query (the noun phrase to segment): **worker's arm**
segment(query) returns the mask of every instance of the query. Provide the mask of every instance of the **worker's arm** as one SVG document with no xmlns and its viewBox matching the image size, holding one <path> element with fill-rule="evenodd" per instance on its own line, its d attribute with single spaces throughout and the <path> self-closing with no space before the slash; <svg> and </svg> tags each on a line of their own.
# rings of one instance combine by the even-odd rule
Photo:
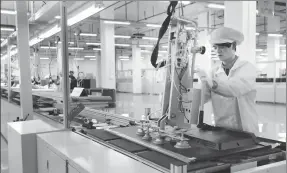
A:
<svg viewBox="0 0 287 173">
<path fill-rule="evenodd" d="M 252 64 L 248 63 L 241 67 L 240 68 L 242 69 L 236 69 L 241 71 L 236 76 L 232 77 L 227 80 L 223 80 L 218 78 L 213 78 L 213 80 L 217 85 L 216 89 L 212 89 L 214 92 L 220 95 L 227 97 L 238 97 L 246 94 L 251 91 L 255 89 L 256 79 L 256 71 L 255 67 Z"/>
<path fill-rule="evenodd" d="M 211 97 L 211 92 L 210 88 L 206 82 L 202 83 L 204 84 L 203 90 L 204 94 L 204 103 L 206 103 L 210 101 Z"/>
</svg>

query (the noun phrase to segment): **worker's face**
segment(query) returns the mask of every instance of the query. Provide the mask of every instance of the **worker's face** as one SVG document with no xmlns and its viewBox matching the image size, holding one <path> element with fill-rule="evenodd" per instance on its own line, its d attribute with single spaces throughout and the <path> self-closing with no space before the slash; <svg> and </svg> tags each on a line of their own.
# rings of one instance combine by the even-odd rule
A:
<svg viewBox="0 0 287 173">
<path fill-rule="evenodd" d="M 235 52 L 235 51 L 232 44 L 226 43 L 222 43 L 224 44 L 216 44 L 213 46 L 218 55 L 218 57 L 221 61 L 225 62 L 226 61 L 232 60 L 234 58 Z"/>
</svg>

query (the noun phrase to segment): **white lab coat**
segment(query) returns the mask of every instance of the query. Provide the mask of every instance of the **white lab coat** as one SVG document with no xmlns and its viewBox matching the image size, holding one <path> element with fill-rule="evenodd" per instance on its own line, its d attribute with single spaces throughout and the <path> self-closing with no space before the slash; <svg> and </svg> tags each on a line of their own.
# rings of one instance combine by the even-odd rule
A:
<svg viewBox="0 0 287 173">
<path fill-rule="evenodd" d="M 205 93 L 205 101 L 212 100 L 213 111 L 215 120 L 215 125 L 218 126 L 254 133 L 257 137 L 258 133 L 258 129 L 257 114 L 255 106 L 256 92 L 256 68 L 250 63 L 246 61 L 241 61 L 239 57 L 231 69 L 228 76 L 226 74 L 221 66 L 218 67 L 212 70 L 211 77 L 218 83 L 218 87 L 216 89 L 212 90 L 206 88 Z"/>
</svg>

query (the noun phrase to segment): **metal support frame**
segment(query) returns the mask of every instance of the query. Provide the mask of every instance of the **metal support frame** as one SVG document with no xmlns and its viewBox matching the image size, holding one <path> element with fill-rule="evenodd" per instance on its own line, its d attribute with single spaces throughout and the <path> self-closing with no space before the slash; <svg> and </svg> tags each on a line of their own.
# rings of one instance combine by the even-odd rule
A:
<svg viewBox="0 0 287 173">
<path fill-rule="evenodd" d="M 7 39 L 7 58 L 6 62 L 7 60 L 8 75 L 7 73 L 8 77 L 7 81 L 8 89 L 8 102 L 11 102 L 11 41 L 9 37 Z"/>
<path fill-rule="evenodd" d="M 67 33 L 67 9 L 66 2 L 64 1 L 62 1 L 60 5 L 61 9 L 61 32 L 62 50 L 62 71 L 63 95 L 63 104 L 64 124 L 64 128 L 69 128 L 68 115 L 69 117 L 69 99 L 70 93 L 69 76 L 68 72 L 69 68 L 69 62 L 67 38 L 68 37 Z"/>
</svg>

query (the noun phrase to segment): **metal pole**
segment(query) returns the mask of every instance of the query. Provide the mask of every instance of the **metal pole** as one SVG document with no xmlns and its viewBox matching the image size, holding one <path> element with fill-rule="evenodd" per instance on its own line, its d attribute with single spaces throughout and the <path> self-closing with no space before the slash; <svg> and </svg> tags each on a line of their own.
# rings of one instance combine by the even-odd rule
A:
<svg viewBox="0 0 287 173">
<path fill-rule="evenodd" d="M 7 39 L 7 58 L 8 64 L 6 65 L 8 65 L 7 69 L 8 67 L 7 71 L 8 69 L 8 75 L 7 73 L 8 77 L 7 81 L 8 87 L 8 102 L 11 102 L 11 41 L 9 37 Z"/>
<path fill-rule="evenodd" d="M 68 118 L 69 114 L 69 101 L 70 93 L 69 78 L 68 74 L 69 64 L 68 47 L 67 42 L 67 38 L 68 34 L 67 29 L 67 10 L 66 3 L 67 2 L 63 1 L 61 3 L 61 30 L 62 52 L 62 70 L 63 78 L 62 76 L 63 90 L 63 106 L 64 122 L 64 126 L 65 128 L 69 128 Z"/>
</svg>

